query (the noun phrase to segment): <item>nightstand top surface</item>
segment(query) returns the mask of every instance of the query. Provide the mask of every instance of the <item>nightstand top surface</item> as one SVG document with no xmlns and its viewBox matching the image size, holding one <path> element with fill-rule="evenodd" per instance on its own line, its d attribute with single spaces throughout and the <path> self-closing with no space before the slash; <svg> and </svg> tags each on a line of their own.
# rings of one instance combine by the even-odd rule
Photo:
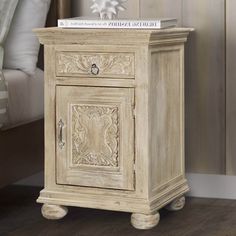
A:
<svg viewBox="0 0 236 236">
<path fill-rule="evenodd" d="M 181 40 L 185 42 L 189 33 L 194 30 L 191 28 L 169 28 L 156 30 L 142 29 L 86 29 L 72 29 L 66 28 L 66 29 L 55 27 L 50 27 L 46 28 L 33 29 L 42 44 L 85 44 L 106 44 L 108 45 L 121 44 L 129 45 L 150 44 L 154 41 L 161 41 L 171 39 L 177 39 Z"/>
</svg>

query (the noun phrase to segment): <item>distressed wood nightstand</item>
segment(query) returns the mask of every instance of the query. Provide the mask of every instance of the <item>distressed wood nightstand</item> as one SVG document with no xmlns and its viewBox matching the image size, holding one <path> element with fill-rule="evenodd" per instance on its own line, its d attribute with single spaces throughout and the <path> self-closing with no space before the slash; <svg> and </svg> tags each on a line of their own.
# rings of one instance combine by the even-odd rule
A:
<svg viewBox="0 0 236 236">
<path fill-rule="evenodd" d="M 125 30 L 73 29 L 46 28 L 34 30 L 45 48 L 45 188 L 41 192 L 37 202 L 43 203 L 42 214 L 49 219 L 59 219 L 65 216 L 67 212 L 66 206 L 73 206 L 132 212 L 131 222 L 134 227 L 141 229 L 150 229 L 159 223 L 159 209 L 166 206 L 171 210 L 181 209 L 184 205 L 184 195 L 189 189 L 185 178 L 184 163 L 184 44 L 191 29 L 181 28 L 173 28 L 155 31 L 147 30 Z"/>
</svg>

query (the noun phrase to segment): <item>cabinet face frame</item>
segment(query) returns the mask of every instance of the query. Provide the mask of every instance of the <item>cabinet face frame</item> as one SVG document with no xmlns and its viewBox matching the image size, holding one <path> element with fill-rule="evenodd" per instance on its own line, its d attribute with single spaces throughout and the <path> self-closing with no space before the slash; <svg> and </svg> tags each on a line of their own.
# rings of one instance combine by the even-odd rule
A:
<svg viewBox="0 0 236 236">
<path fill-rule="evenodd" d="M 112 88 L 94 87 L 72 86 L 57 86 L 56 91 L 56 110 L 57 136 L 56 161 L 57 165 L 56 178 L 57 184 L 66 185 L 108 188 L 130 190 L 134 190 L 134 119 L 133 115 L 134 99 L 134 88 Z"/>
<path fill-rule="evenodd" d="M 149 165 L 148 156 L 148 148 L 143 148 L 148 146 L 148 92 L 147 88 L 149 72 L 148 71 L 148 54 L 149 48 L 145 45 L 139 45 L 127 46 L 123 45 L 119 46 L 87 45 L 66 45 L 45 45 L 45 71 L 48 71 L 45 75 L 45 134 L 47 134 L 45 137 L 45 190 L 49 189 L 54 192 L 66 192 L 68 193 L 72 191 L 78 194 L 82 192 L 92 195 L 96 192 L 96 194 L 105 194 L 108 196 L 120 196 L 124 198 L 139 199 L 147 199 L 148 187 L 148 174 L 147 170 Z M 55 163 L 56 153 L 56 126 L 55 122 L 56 112 L 56 87 L 61 85 L 80 86 L 115 87 L 130 88 L 135 88 L 135 114 L 139 113 L 143 115 L 135 116 L 135 191 L 118 190 L 76 186 L 76 187 L 68 185 L 58 185 L 56 182 L 56 167 Z M 94 52 L 99 51 L 110 52 L 116 52 L 133 53 L 135 56 L 135 79 L 105 79 L 95 78 L 61 77 L 56 77 L 56 53 L 61 51 L 79 51 Z"/>
</svg>

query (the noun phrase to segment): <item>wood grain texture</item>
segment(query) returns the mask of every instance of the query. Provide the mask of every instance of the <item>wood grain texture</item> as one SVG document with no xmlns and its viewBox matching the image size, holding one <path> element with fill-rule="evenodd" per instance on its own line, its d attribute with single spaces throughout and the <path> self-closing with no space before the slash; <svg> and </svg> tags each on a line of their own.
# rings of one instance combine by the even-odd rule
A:
<svg viewBox="0 0 236 236">
<path fill-rule="evenodd" d="M 56 56 L 57 57 L 56 62 L 56 70 L 57 76 L 64 76 L 62 75 L 70 76 L 74 75 L 85 77 L 92 77 L 90 76 L 99 77 L 108 77 L 115 78 L 113 77 L 124 78 L 130 78 L 134 77 L 134 54 L 125 53 L 98 53 L 100 52 L 92 53 L 71 52 L 65 51 L 67 52 L 58 52 Z"/>
<path fill-rule="evenodd" d="M 184 49 L 182 45 L 178 46 L 173 46 L 157 48 L 151 48 L 150 52 L 151 68 L 151 74 L 149 96 L 149 110 L 150 116 L 149 120 L 150 138 L 149 136 L 150 144 L 151 168 L 150 172 L 151 184 L 150 194 L 154 196 L 162 189 L 168 188 L 170 181 L 184 175 L 184 95 L 184 78 L 183 74 L 184 64 Z"/>
<path fill-rule="evenodd" d="M 48 73 L 44 73 L 44 101 L 45 123 L 44 127 L 45 137 L 45 158 L 44 169 L 46 178 L 45 179 L 45 187 L 55 185 L 55 178 L 56 174 L 55 169 L 55 165 L 56 165 L 54 157 L 56 156 L 55 148 L 51 148 L 56 146 L 56 128 L 55 124 L 56 110 L 55 106 L 56 90 L 55 82 L 54 78 L 56 77 L 55 73 L 55 69 L 51 66 L 51 62 L 55 64 L 55 56 L 54 58 L 55 52 L 53 46 L 44 45 L 45 64 L 45 70 Z"/>
<path fill-rule="evenodd" d="M 166 210 L 173 211 L 178 211 L 184 208 L 185 204 L 185 197 L 182 196 L 176 199 L 164 208 L 168 209 Z"/>
<path fill-rule="evenodd" d="M 61 219 L 66 216 L 68 212 L 68 208 L 66 207 L 56 205 L 44 204 L 42 207 L 41 212 L 44 217 L 45 218 L 51 220 L 57 220 Z"/>
<path fill-rule="evenodd" d="M 33 30 L 38 37 L 41 44 L 50 45 L 55 45 L 56 48 L 64 48 L 68 43 L 71 48 L 73 44 L 77 44 L 77 46 L 89 45 L 94 46 L 92 50 L 100 48 L 103 48 L 108 45 L 111 46 L 115 45 L 123 46 L 130 49 L 134 46 L 142 46 L 164 44 L 182 43 L 187 41 L 187 37 L 192 28 L 171 28 L 155 30 L 117 29 L 111 29 L 107 30 L 101 29 L 80 29 L 80 34 L 78 34 L 78 29 L 65 29 L 53 27 L 37 29 Z M 70 37 L 62 37 L 65 33 Z M 90 51 L 92 47 L 86 47 L 87 50 Z M 97 41 L 99 37 L 99 48 Z M 53 38 L 53 41 L 50 39 Z"/>
<path fill-rule="evenodd" d="M 150 229 L 158 225 L 160 218 L 160 214 L 158 213 L 150 215 L 141 214 L 135 213 L 134 212 L 131 216 L 131 223 L 134 228 L 144 230 Z"/>
<path fill-rule="evenodd" d="M 45 44 L 46 56 L 46 79 L 45 84 L 46 98 L 46 154 L 45 188 L 41 192 L 37 202 L 59 206 L 73 206 L 132 212 L 137 213 L 140 224 L 145 228 L 151 227 L 158 223 L 157 211 L 188 191 L 188 187 L 184 172 L 184 130 L 183 66 L 184 44 L 191 29 L 175 28 L 155 31 L 147 30 L 67 30 L 55 28 L 35 30 L 39 37 L 41 42 Z M 72 76 L 68 73 L 64 73 L 62 79 L 56 74 L 58 61 L 57 53 L 65 52 L 66 47 L 71 55 L 75 53 L 87 55 L 91 55 L 95 58 L 99 58 L 100 53 L 104 55 L 115 55 L 118 51 L 125 56 L 133 54 L 134 64 L 126 64 L 130 67 L 134 65 L 134 77 L 126 78 L 121 74 L 121 79 L 112 73 L 106 78 L 83 77 L 76 74 Z M 160 146 L 160 152 L 156 153 L 152 146 Z M 84 82 L 88 78 L 88 85 Z M 161 172 L 160 176 L 155 172 Z M 156 122 L 161 124 L 156 126 Z"/>
<path fill-rule="evenodd" d="M 226 173 L 230 175 L 236 175 L 236 128 L 236 92 L 235 94 L 236 86 L 236 68 L 235 64 L 236 58 L 236 36 L 235 27 L 236 17 L 235 13 L 236 3 L 234 0 L 226 0 L 226 63 L 227 61 L 226 68 L 226 92 L 227 90 L 226 97 L 226 165 Z"/>
<path fill-rule="evenodd" d="M 128 88 L 111 88 L 93 87 L 57 86 L 57 124 L 63 120 L 64 127 L 57 131 L 57 141 L 61 133 L 64 144 L 63 148 L 58 145 L 57 152 L 57 184 L 85 186 L 107 188 L 134 190 L 134 184 L 134 119 L 133 115 L 134 97 L 134 89 Z"/>
<path fill-rule="evenodd" d="M 197 173 L 220 174 L 225 174 L 225 83 L 225 27 L 224 0 L 183 0 L 183 25 L 194 27 L 195 31 L 191 36 L 186 51 L 186 130 L 186 157 L 187 171 Z"/>
</svg>

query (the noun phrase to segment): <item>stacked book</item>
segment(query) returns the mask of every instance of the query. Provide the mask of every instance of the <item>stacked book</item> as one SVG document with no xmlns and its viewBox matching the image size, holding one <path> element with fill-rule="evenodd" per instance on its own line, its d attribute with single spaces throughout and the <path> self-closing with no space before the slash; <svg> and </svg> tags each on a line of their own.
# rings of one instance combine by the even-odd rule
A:
<svg viewBox="0 0 236 236">
<path fill-rule="evenodd" d="M 106 20 L 97 19 L 80 17 L 73 17 L 75 18 L 59 19 L 58 22 L 58 27 L 63 28 L 98 28 L 127 29 L 160 29 L 164 28 L 175 27 L 177 24 L 177 19 L 128 19 Z"/>
</svg>

